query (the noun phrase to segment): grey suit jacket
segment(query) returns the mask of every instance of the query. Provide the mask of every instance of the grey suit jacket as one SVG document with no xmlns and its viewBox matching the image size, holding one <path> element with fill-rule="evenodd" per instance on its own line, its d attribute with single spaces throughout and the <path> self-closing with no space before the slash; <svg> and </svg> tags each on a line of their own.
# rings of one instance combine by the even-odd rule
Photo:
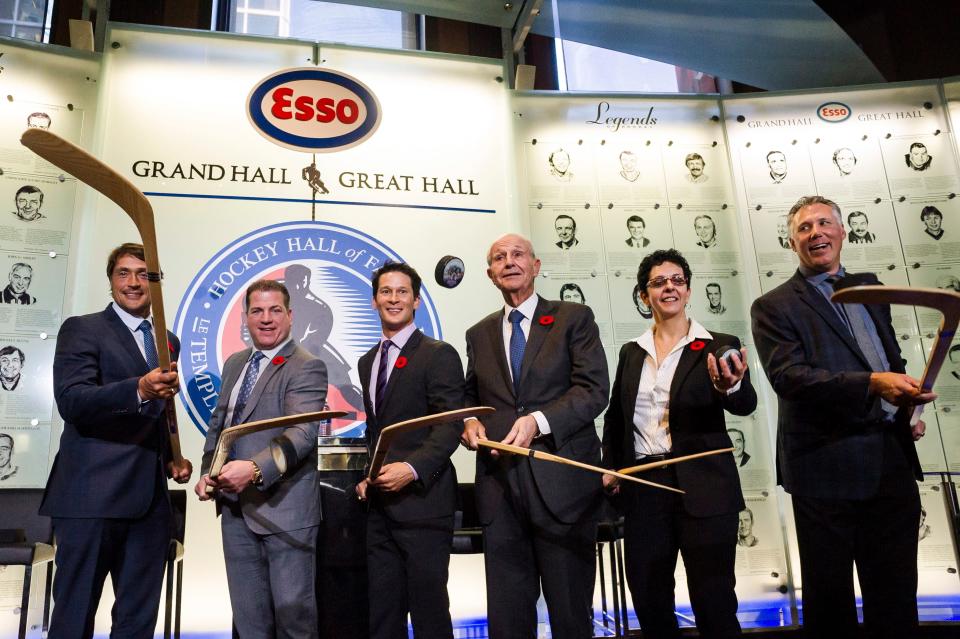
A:
<svg viewBox="0 0 960 639">
<path fill-rule="evenodd" d="M 320 524 L 321 519 L 320 496 L 317 474 L 317 446 L 318 422 L 265 430 L 238 438 L 230 452 L 230 459 L 253 460 L 263 472 L 262 486 L 249 486 L 239 495 L 220 495 L 219 500 L 238 500 L 247 526 L 256 534 L 268 534 L 299 529 Z M 241 417 L 241 423 L 307 412 L 323 410 L 327 387 L 326 369 L 323 362 L 290 341 L 272 361 L 263 360 L 261 366 L 265 367 L 250 395 Z M 218 437 L 225 426 L 224 422 L 231 394 L 252 351 L 248 348 L 227 358 L 223 371 L 223 382 L 217 405 L 211 417 L 204 450 L 201 473 L 208 472 Z M 271 440 L 281 436 L 289 440 L 296 449 L 300 462 L 281 476 L 271 453 Z"/>
<path fill-rule="evenodd" d="M 600 443 L 593 421 L 607 405 L 609 388 L 607 364 L 592 311 L 588 306 L 539 298 L 522 361 L 519 394 L 515 393 L 505 352 L 502 334 L 503 308 L 491 314 L 469 329 L 466 336 L 468 359 L 466 382 L 466 405 L 490 405 L 498 411 L 482 419 L 488 439 L 503 440 L 518 417 L 539 410 L 548 419 L 552 433 L 534 440 L 532 448 L 595 465 L 600 464 Z M 565 465 L 529 459 L 538 490 L 546 506 L 555 518 L 565 524 L 574 523 L 597 506 L 601 493 L 601 476 Z M 483 523 L 489 523 L 501 503 L 505 483 L 503 472 L 512 463 L 501 463 L 482 451 L 477 458 L 476 483 L 478 510 Z"/>
<path fill-rule="evenodd" d="M 779 482 L 790 493 L 802 496 L 839 499 L 865 499 L 877 493 L 882 470 L 884 431 L 891 429 L 919 480 L 922 476 L 909 425 L 910 410 L 900 409 L 894 426 L 882 424 L 884 415 L 879 399 L 868 391 L 871 368 L 855 339 L 827 300 L 797 271 L 791 279 L 756 300 L 751 309 L 753 335 L 763 368 L 778 397 L 777 469 Z M 889 305 L 866 305 L 876 327 L 892 372 L 904 373 L 904 362 L 893 330 Z M 862 275 L 865 284 L 880 283 L 872 275 Z"/>
<path fill-rule="evenodd" d="M 384 392 L 383 405 L 373 412 L 369 384 L 372 367 L 379 345 L 374 347 L 360 359 L 358 366 L 362 384 L 367 421 L 366 435 L 371 456 L 383 428 L 402 421 L 463 407 L 464 380 L 462 364 L 453 346 L 415 331 L 399 354 L 405 358 L 405 365 L 395 368 L 390 375 Z M 418 479 L 398 493 L 383 493 L 371 490 L 371 502 L 381 507 L 391 519 L 405 522 L 452 515 L 456 509 L 457 493 L 457 478 L 450 457 L 457 448 L 463 425 L 461 420 L 405 433 L 393 441 L 386 458 L 386 463 L 401 461 L 409 463 L 417 471 Z"/>
</svg>

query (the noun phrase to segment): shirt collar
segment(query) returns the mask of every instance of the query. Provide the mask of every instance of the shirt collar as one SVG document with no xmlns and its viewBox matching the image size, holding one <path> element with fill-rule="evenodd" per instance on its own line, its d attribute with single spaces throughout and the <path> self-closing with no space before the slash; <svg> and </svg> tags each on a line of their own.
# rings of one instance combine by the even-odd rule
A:
<svg viewBox="0 0 960 639">
<path fill-rule="evenodd" d="M 536 310 L 539 301 L 539 297 L 535 292 L 517 307 L 513 307 L 508 304 L 504 304 L 504 317 L 508 318 L 511 311 L 515 308 L 528 320 L 532 320 Z"/>
<path fill-rule="evenodd" d="M 418 329 L 415 322 L 411 322 L 392 337 L 388 339 L 399 349 L 402 350 L 411 337 Z M 387 338 L 383 335 L 381 335 L 380 344 L 382 344 Z"/>
<path fill-rule="evenodd" d="M 259 350 L 268 360 L 272 361 L 274 357 L 292 341 L 292 337 L 288 337 L 287 339 L 275 348 L 268 350 Z M 248 362 L 258 350 L 258 349 L 254 346 L 248 359 Z"/>
<path fill-rule="evenodd" d="M 819 272 L 809 268 L 802 264 L 797 267 L 808 283 L 816 287 L 828 278 L 832 276 L 830 273 Z M 836 274 L 837 277 L 845 277 L 845 267 L 841 264 Z"/>
<path fill-rule="evenodd" d="M 694 319 L 690 317 L 690 325 L 686 336 L 680 340 L 678 342 L 671 351 L 671 354 L 677 350 L 683 348 L 688 344 L 697 339 L 712 340 L 712 335 L 698 322 Z M 654 343 L 653 328 L 651 327 L 634 341 L 646 352 L 655 358 L 656 348 Z"/>
<path fill-rule="evenodd" d="M 147 319 L 153 329 L 153 320 L 152 316 L 145 318 L 133 315 L 122 308 L 114 300 L 111 305 L 113 309 L 127 328 L 132 332 L 136 333 L 144 319 Z"/>
</svg>

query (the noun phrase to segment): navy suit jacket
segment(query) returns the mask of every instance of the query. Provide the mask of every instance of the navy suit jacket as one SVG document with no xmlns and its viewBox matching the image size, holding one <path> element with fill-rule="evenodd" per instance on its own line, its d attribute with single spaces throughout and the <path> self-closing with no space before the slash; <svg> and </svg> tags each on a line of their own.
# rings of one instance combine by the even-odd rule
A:
<svg viewBox="0 0 960 639">
<path fill-rule="evenodd" d="M 66 518 L 136 518 L 147 512 L 158 486 L 166 486 L 166 462 L 170 459 L 169 444 L 164 415 L 165 400 L 152 400 L 140 407 L 137 394 L 138 379 L 149 370 L 132 334 L 110 305 L 104 311 L 66 319 L 59 330 L 53 367 L 54 391 L 58 409 L 65 422 L 59 448 L 47 485 L 40 513 L 48 516 Z M 179 355 L 179 340 L 170 332 L 169 340 L 173 361 Z"/>
<path fill-rule="evenodd" d="M 918 478 L 923 479 L 909 424 L 911 409 L 901 408 L 894 425 L 885 424 L 879 398 L 869 393 L 870 365 L 855 339 L 826 298 L 810 285 L 798 270 L 791 279 L 756 300 L 751 309 L 753 335 L 764 370 L 779 399 L 777 454 L 778 482 L 790 493 L 807 497 L 841 499 L 867 499 L 878 491 L 882 471 L 884 431 L 891 430 Z M 889 305 L 866 305 L 876 327 L 892 372 L 904 373 L 905 366 L 892 324 Z M 863 274 L 863 284 L 880 284 L 873 275 Z"/>
<path fill-rule="evenodd" d="M 695 350 L 689 345 L 684 348 L 671 383 L 669 405 L 669 423 L 673 452 L 676 457 L 733 446 L 725 427 L 724 409 L 736 415 L 749 415 L 755 410 L 758 400 L 747 371 L 737 392 L 730 394 L 718 393 L 710 380 L 706 364 L 706 354 L 713 352 L 723 343 L 739 350 L 741 344 L 735 336 L 712 332 L 713 340 L 695 340 L 706 343 L 702 349 Z M 648 353 L 632 340 L 622 346 L 609 408 L 604 417 L 603 449 L 604 467 L 614 469 L 636 465 L 633 419 L 642 371 Z M 685 510 L 694 517 L 706 517 L 741 511 L 744 507 L 736 462 L 732 454 L 720 454 L 677 464 L 675 468 L 679 488 L 687 492 L 681 497 Z"/>
<path fill-rule="evenodd" d="M 371 456 L 383 428 L 402 421 L 462 408 L 464 397 L 464 375 L 461 360 L 453 347 L 423 334 L 418 330 L 413 333 L 400 352 L 406 363 L 401 367 L 395 367 L 390 374 L 382 402 L 374 414 L 369 387 L 372 368 L 379 344 L 362 356 L 358 365 L 367 417 L 366 437 Z M 407 462 L 417 471 L 418 479 L 396 494 L 370 490 L 370 501 L 380 506 L 391 519 L 404 522 L 447 516 L 455 513 L 457 498 L 457 478 L 450 457 L 457 447 L 464 424 L 460 420 L 404 433 L 392 442 L 385 463 Z"/>
<path fill-rule="evenodd" d="M 534 439 L 531 448 L 594 465 L 600 464 L 600 443 L 593 421 L 607 405 L 609 381 L 606 359 L 592 311 L 587 305 L 540 299 L 533 317 L 521 367 L 519 393 L 515 392 L 505 351 L 502 331 L 503 309 L 493 312 L 467 331 L 468 368 L 466 378 L 466 400 L 469 405 L 489 405 L 498 411 L 482 418 L 488 439 L 499 441 L 505 437 L 518 417 L 540 410 L 551 427 L 551 434 Z M 537 492 L 550 512 L 562 524 L 573 524 L 595 510 L 602 496 L 600 475 L 557 463 L 529 458 Z M 513 465 L 509 460 L 502 463 L 484 451 L 477 455 L 476 488 L 479 515 L 483 524 L 489 524 L 501 503 L 505 486 L 504 469 Z"/>
</svg>

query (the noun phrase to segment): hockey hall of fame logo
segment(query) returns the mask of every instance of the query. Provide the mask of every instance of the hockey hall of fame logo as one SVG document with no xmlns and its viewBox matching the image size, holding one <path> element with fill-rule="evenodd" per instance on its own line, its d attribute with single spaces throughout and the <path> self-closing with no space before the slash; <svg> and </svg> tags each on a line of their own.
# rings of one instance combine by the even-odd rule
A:
<svg viewBox="0 0 960 639">
<path fill-rule="evenodd" d="M 327 407 L 331 410 L 345 410 L 348 416 L 332 422 L 329 434 L 350 437 L 362 436 L 366 427 L 360 380 L 356 367 L 357 359 L 377 343 L 381 333 L 379 316 L 371 306 L 371 273 L 388 261 L 401 261 L 400 257 L 376 239 L 349 227 L 323 222 L 293 222 L 268 226 L 237 239 L 210 259 L 193 279 L 179 307 L 173 329 L 182 341 L 180 365 L 185 391 L 180 395 L 193 422 L 204 434 L 220 393 L 222 364 L 231 354 L 252 345 L 243 317 L 244 290 L 252 281 L 265 278 L 283 281 L 290 292 L 293 315 L 291 336 L 298 344 L 325 362 L 328 376 Z M 425 334 L 439 339 L 442 332 L 434 303 L 423 286 L 415 323 Z"/>
</svg>

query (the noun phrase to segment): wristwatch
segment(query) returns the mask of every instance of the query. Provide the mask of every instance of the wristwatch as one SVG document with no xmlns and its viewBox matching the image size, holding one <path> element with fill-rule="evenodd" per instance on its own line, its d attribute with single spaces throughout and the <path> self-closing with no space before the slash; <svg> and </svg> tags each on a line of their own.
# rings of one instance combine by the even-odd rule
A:
<svg viewBox="0 0 960 639">
<path fill-rule="evenodd" d="M 254 469 L 254 475 L 252 481 L 252 485 L 259 486 L 263 484 L 263 476 L 262 472 L 260 468 L 256 463 L 251 461 L 253 465 Z"/>
</svg>

